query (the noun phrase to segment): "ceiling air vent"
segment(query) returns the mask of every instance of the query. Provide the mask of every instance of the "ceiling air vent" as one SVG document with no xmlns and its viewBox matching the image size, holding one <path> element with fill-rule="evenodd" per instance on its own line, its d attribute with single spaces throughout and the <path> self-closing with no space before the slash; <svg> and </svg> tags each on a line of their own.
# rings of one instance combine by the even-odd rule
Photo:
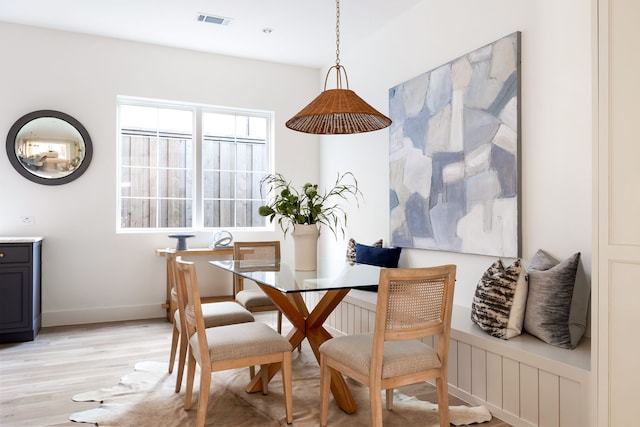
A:
<svg viewBox="0 0 640 427">
<path fill-rule="evenodd" d="M 197 21 L 200 22 L 226 26 L 230 24 L 232 20 L 231 18 L 227 18 L 208 14 L 202 14 L 202 13 L 198 15 Z"/>
</svg>

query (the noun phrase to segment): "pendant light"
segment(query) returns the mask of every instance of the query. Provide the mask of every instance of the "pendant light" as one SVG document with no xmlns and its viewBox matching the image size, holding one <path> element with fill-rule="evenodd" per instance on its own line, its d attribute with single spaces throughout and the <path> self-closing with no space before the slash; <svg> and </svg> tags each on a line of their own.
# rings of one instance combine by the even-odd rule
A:
<svg viewBox="0 0 640 427">
<path fill-rule="evenodd" d="M 340 52 L 340 9 L 339 0 L 336 0 L 336 64 L 330 68 L 326 75 L 323 92 L 293 117 L 286 122 L 286 127 L 301 132 L 313 134 L 351 134 L 367 132 L 378 130 L 388 127 L 391 123 L 391 119 L 379 112 L 361 98 L 353 91 L 349 89 L 348 78 L 345 68 L 341 65 L 339 56 Z M 335 70 L 337 89 L 326 89 L 328 80 L 332 70 Z M 346 90 L 342 88 L 343 78 L 346 85 Z"/>
</svg>

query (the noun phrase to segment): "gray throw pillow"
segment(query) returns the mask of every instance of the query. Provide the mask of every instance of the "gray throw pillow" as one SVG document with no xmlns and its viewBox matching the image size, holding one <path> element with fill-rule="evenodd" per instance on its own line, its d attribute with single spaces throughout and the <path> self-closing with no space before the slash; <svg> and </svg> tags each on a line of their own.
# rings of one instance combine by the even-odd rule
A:
<svg viewBox="0 0 640 427">
<path fill-rule="evenodd" d="M 524 325 L 525 331 L 552 345 L 571 349 L 575 348 L 584 331 L 584 326 L 586 322 L 586 311 L 583 326 L 582 333 L 572 335 L 570 325 L 571 311 L 576 279 L 576 275 L 580 259 L 579 251 L 561 263 L 540 249 L 532 259 L 527 270 L 529 278 L 528 295 L 525 312 Z"/>
<path fill-rule="evenodd" d="M 477 285 L 471 308 L 471 320 L 490 335 L 503 339 L 508 339 L 521 334 L 523 325 L 525 307 L 527 296 L 527 277 L 520 258 L 509 266 L 505 268 L 499 258 L 484 273 Z"/>
</svg>

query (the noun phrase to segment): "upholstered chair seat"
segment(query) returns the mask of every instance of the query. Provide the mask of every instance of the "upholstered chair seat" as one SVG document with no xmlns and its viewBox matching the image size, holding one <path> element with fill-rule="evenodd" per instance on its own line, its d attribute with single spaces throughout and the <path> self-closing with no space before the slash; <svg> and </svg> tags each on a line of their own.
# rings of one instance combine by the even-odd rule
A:
<svg viewBox="0 0 640 427">
<path fill-rule="evenodd" d="M 203 316 L 205 320 L 205 327 L 208 328 L 234 324 L 250 322 L 254 322 L 254 316 L 246 309 L 234 302 L 216 302 L 214 303 L 210 303 L 202 304 Z M 174 314 L 174 322 L 180 326 L 180 311 L 176 310 Z"/>
<path fill-rule="evenodd" d="M 260 289 L 246 289 L 241 291 L 236 294 L 236 301 L 240 304 L 245 307 L 249 310 L 254 309 L 261 307 L 271 307 L 274 305 L 272 300 Z"/>
<path fill-rule="evenodd" d="M 209 348 L 210 363 L 251 357 L 280 352 L 291 352 L 292 346 L 285 337 L 275 332 L 269 325 L 259 322 L 249 324 L 220 326 L 214 329 L 209 329 L 205 331 Z M 196 333 L 190 338 L 190 344 L 193 350 L 193 355 L 198 363 L 202 363 L 200 356 L 201 351 Z"/>
<path fill-rule="evenodd" d="M 382 378 L 389 378 L 407 375 L 431 369 L 439 369 L 441 364 L 436 350 L 418 340 L 386 342 L 384 346 L 382 364 Z M 373 334 L 359 334 L 346 337 L 338 337 L 327 341 L 321 345 L 320 351 L 329 357 L 340 361 L 354 371 L 367 376 L 371 368 L 371 351 L 373 344 Z"/>
</svg>

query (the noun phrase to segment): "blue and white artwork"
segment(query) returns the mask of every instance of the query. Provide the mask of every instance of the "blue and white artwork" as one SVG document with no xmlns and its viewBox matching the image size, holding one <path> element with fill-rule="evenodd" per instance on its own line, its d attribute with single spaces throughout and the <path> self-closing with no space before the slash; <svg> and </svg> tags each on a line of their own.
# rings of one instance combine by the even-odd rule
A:
<svg viewBox="0 0 640 427">
<path fill-rule="evenodd" d="M 389 92 L 391 125 L 390 130 L 390 211 L 391 245 L 401 247 L 429 249 L 516 258 L 520 256 L 519 149 L 520 33 L 516 32 L 392 88 Z"/>
</svg>

